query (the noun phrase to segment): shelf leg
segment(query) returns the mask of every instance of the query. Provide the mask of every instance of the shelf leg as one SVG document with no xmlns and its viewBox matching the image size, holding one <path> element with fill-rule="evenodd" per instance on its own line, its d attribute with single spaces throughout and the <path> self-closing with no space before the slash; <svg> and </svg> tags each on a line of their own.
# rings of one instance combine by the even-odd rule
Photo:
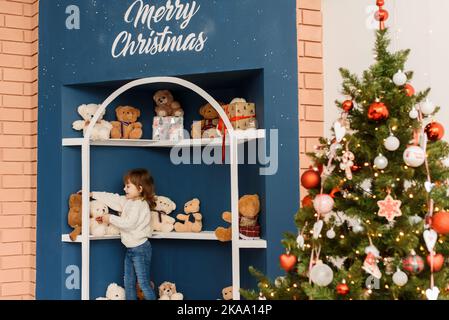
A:
<svg viewBox="0 0 449 320">
<path fill-rule="evenodd" d="M 231 198 L 232 220 L 232 268 L 233 290 L 233 300 L 240 300 L 240 264 L 239 231 L 239 220 L 238 201 L 239 197 L 238 180 L 238 145 L 237 140 L 235 136 L 231 135 L 230 148 L 230 156 L 231 160 L 230 164 L 231 172 Z"/>
<path fill-rule="evenodd" d="M 84 139 L 81 150 L 82 164 L 82 232 L 81 236 L 82 240 L 81 247 L 82 254 L 81 259 L 82 268 L 81 273 L 81 300 L 90 300 L 90 291 L 89 285 L 90 279 L 89 275 L 90 271 L 90 250 L 89 227 L 89 211 L 90 175 L 90 145 L 88 139 Z"/>
</svg>

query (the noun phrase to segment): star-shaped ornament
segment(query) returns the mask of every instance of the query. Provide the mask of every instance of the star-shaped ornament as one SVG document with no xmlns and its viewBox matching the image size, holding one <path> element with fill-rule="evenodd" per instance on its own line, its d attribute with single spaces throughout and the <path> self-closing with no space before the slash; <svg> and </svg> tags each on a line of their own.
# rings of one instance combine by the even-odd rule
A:
<svg viewBox="0 0 449 320">
<path fill-rule="evenodd" d="M 401 200 L 394 200 L 389 193 L 386 198 L 383 200 L 378 201 L 377 203 L 379 207 L 378 215 L 381 217 L 385 217 L 389 222 L 393 221 L 395 217 L 398 217 L 402 215 L 402 213 L 400 209 L 401 204 Z"/>
</svg>

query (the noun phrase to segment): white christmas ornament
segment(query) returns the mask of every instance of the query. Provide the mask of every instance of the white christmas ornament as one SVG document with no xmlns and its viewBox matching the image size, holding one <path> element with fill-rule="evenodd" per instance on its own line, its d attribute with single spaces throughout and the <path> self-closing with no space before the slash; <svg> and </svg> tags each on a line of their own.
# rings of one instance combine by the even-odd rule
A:
<svg viewBox="0 0 449 320">
<path fill-rule="evenodd" d="M 441 160 L 442 163 L 445 167 L 449 167 L 449 157 L 447 158 L 445 158 Z"/>
<path fill-rule="evenodd" d="M 438 239 L 438 235 L 436 231 L 432 230 L 425 230 L 423 234 L 426 246 L 429 252 L 432 253 L 436 243 Z"/>
<path fill-rule="evenodd" d="M 313 283 L 319 286 L 327 286 L 332 282 L 333 278 L 333 272 L 331 268 L 328 265 L 324 264 L 320 261 L 317 262 L 317 263 L 312 269 L 310 273 L 310 277 Z"/>
<path fill-rule="evenodd" d="M 332 197 L 330 195 L 326 194 L 318 194 L 313 201 L 313 205 L 315 210 L 321 215 L 324 215 L 332 211 L 332 210 L 334 206 L 334 201 Z"/>
<path fill-rule="evenodd" d="M 395 151 L 399 148 L 400 144 L 400 143 L 399 139 L 392 134 L 384 141 L 384 147 L 389 151 Z"/>
<path fill-rule="evenodd" d="M 412 108 L 412 109 L 409 113 L 409 117 L 412 119 L 417 119 L 419 115 L 418 110 L 417 112 L 416 108 Z"/>
<path fill-rule="evenodd" d="M 396 285 L 401 287 L 405 285 L 408 281 L 408 277 L 406 273 L 402 271 L 398 268 L 396 272 L 393 275 L 392 279 L 393 281 Z"/>
<path fill-rule="evenodd" d="M 381 170 L 386 168 L 388 165 L 388 159 L 384 156 L 382 154 L 378 154 L 380 155 L 376 157 L 374 161 L 374 165 L 379 169 Z"/>
<path fill-rule="evenodd" d="M 440 291 L 438 287 L 434 287 L 431 289 L 427 289 L 426 292 L 426 296 L 428 300 L 438 300 L 438 298 Z"/>
<path fill-rule="evenodd" d="M 400 86 L 404 85 L 407 81 L 407 75 L 401 70 L 400 70 L 395 74 L 394 74 L 393 78 L 393 82 L 394 82 L 396 86 Z"/>
<path fill-rule="evenodd" d="M 336 121 L 334 124 L 334 127 L 335 137 L 337 141 L 337 142 L 341 142 L 344 137 L 346 134 L 346 128 L 342 125 L 340 121 Z"/>
<path fill-rule="evenodd" d="M 426 156 L 425 152 L 421 147 L 417 146 L 410 146 L 405 150 L 403 155 L 403 159 L 406 164 L 411 167 L 418 167 L 422 165 L 425 161 Z"/>
<path fill-rule="evenodd" d="M 334 239 L 336 235 L 335 231 L 333 230 L 335 229 L 332 229 L 328 230 L 326 234 L 327 238 L 332 239 Z"/>
<path fill-rule="evenodd" d="M 304 238 L 301 234 L 299 235 L 298 236 L 296 240 L 298 248 L 303 249 L 304 247 Z"/>
<path fill-rule="evenodd" d="M 421 104 L 420 109 L 421 107 L 421 112 L 425 115 L 429 115 L 433 113 L 434 112 L 436 107 L 430 100 L 427 99 Z"/>
<path fill-rule="evenodd" d="M 314 239 L 318 239 L 320 234 L 323 227 L 323 220 L 318 220 L 320 221 L 315 222 L 313 229 L 313 237 Z"/>
<path fill-rule="evenodd" d="M 412 216 L 411 216 L 407 219 L 409 219 L 410 224 L 414 225 L 419 223 L 423 220 L 420 216 L 416 215 Z"/>
</svg>

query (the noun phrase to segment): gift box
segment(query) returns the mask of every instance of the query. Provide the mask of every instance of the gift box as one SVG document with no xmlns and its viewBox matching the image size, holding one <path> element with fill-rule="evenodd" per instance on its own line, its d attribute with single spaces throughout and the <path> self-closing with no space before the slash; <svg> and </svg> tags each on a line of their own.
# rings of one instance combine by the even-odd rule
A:
<svg viewBox="0 0 449 320">
<path fill-rule="evenodd" d="M 191 138 L 194 139 L 201 139 L 202 135 L 202 122 L 201 120 L 199 121 L 193 121 L 193 123 L 191 129 Z"/>
<path fill-rule="evenodd" d="M 226 105 L 224 105 L 223 108 L 227 115 L 234 129 L 238 130 L 257 129 L 256 113 L 255 104 L 253 103 L 240 102 L 236 102 Z M 220 123 L 219 128 L 223 133 L 224 128 L 224 124 Z"/>
<path fill-rule="evenodd" d="M 163 117 L 155 116 L 153 119 L 153 140 L 161 140 L 176 141 L 184 139 L 184 132 L 183 117 L 172 117 L 174 116 Z"/>
<path fill-rule="evenodd" d="M 258 225 L 254 226 L 246 226 L 244 227 L 240 226 L 239 228 L 240 236 L 242 239 L 260 239 L 260 226 Z"/>
</svg>

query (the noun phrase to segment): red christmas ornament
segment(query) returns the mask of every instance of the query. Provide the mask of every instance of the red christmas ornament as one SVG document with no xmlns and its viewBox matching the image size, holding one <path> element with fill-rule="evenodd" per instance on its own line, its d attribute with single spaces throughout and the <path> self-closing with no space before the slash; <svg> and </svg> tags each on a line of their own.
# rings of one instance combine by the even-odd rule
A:
<svg viewBox="0 0 449 320">
<path fill-rule="evenodd" d="M 351 171 L 354 172 L 356 172 L 360 170 L 361 168 L 362 167 L 355 164 L 351 167 Z"/>
<path fill-rule="evenodd" d="M 339 295 L 343 295 L 343 296 L 348 294 L 350 290 L 349 291 L 349 286 L 345 283 L 341 283 L 337 285 L 336 290 Z"/>
<path fill-rule="evenodd" d="M 389 112 L 387 107 L 384 103 L 380 102 L 375 102 L 370 105 L 368 112 L 368 118 L 371 120 L 378 121 L 387 119 L 389 116 Z"/>
<path fill-rule="evenodd" d="M 352 100 L 347 100 L 342 103 L 342 107 L 345 112 L 348 112 L 352 110 L 354 106 L 354 104 Z"/>
<path fill-rule="evenodd" d="M 443 234 L 448 234 L 449 232 L 449 212 L 441 211 L 433 215 L 431 222 L 432 221 L 431 227 L 438 233 Z"/>
<path fill-rule="evenodd" d="M 409 84 L 406 84 L 404 87 L 405 92 L 407 96 L 411 97 L 415 94 L 415 90 L 413 86 Z"/>
<path fill-rule="evenodd" d="M 416 274 L 421 272 L 424 268 L 424 262 L 422 258 L 420 256 L 416 255 L 411 255 L 406 258 L 403 259 L 402 263 L 403 269 L 410 272 L 410 273 L 414 273 Z"/>
<path fill-rule="evenodd" d="M 311 195 L 309 195 L 305 196 L 302 200 L 302 206 L 305 207 L 313 207 L 313 199 L 309 196 Z"/>
<path fill-rule="evenodd" d="M 444 262 L 444 256 L 441 254 L 434 254 L 433 257 L 433 272 L 438 272 L 442 269 Z M 427 262 L 430 268 L 431 266 L 431 256 L 430 253 L 427 257 Z"/>
<path fill-rule="evenodd" d="M 380 8 L 375 14 L 375 18 L 377 21 L 384 22 L 388 19 L 389 15 L 388 11 L 384 9 Z"/>
<path fill-rule="evenodd" d="M 287 272 L 291 271 L 295 266 L 297 262 L 297 257 L 289 253 L 285 253 L 280 256 L 280 264 L 283 270 L 284 268 L 285 272 Z"/>
<path fill-rule="evenodd" d="M 384 0 L 377 0 L 376 3 L 376 5 L 380 7 L 384 6 Z"/>
<path fill-rule="evenodd" d="M 311 168 L 309 170 L 305 171 L 301 177 L 301 184 L 304 188 L 308 189 L 312 189 L 320 187 L 321 179 L 319 172 L 316 171 Z"/>
<path fill-rule="evenodd" d="M 324 168 L 323 164 L 318 164 L 317 167 L 318 171 L 321 176 L 322 173 Z"/>
<path fill-rule="evenodd" d="M 337 187 L 336 187 L 332 189 L 329 195 L 333 198 L 335 198 L 338 193 L 340 193 L 340 189 Z"/>
<path fill-rule="evenodd" d="M 436 141 L 441 140 L 444 135 L 444 126 L 437 122 L 431 122 L 425 127 L 425 131 L 429 140 L 432 141 Z"/>
</svg>

